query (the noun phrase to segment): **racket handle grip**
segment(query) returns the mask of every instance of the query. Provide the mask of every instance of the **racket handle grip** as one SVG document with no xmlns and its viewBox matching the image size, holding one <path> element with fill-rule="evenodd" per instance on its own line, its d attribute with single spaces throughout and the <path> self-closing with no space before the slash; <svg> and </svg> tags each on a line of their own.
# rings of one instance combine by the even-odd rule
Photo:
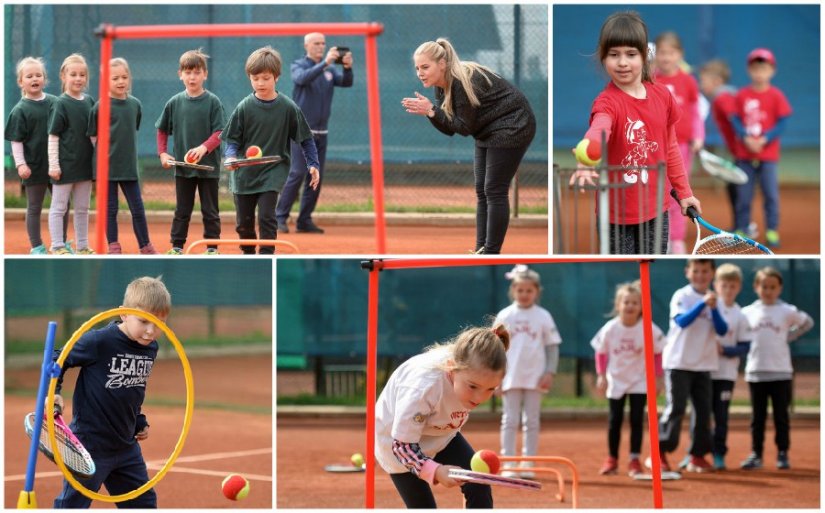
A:
<svg viewBox="0 0 825 513">
<path fill-rule="evenodd" d="M 699 215 L 697 211 L 694 206 L 689 206 L 686 211 L 688 216 L 692 219 L 696 219 Z M 675 189 L 671 189 L 670 194 L 678 203 L 680 201 L 678 197 L 677 193 Z"/>
</svg>

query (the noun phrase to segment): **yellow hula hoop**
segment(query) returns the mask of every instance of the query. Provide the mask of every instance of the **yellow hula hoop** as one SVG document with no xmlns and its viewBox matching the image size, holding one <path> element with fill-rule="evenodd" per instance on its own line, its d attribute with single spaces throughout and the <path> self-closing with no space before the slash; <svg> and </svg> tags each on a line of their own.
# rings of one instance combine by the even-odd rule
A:
<svg viewBox="0 0 825 513">
<path fill-rule="evenodd" d="M 194 403 L 194 385 L 190 366 L 181 343 L 165 323 L 152 314 L 137 309 L 121 307 L 101 312 L 87 321 L 76 330 L 64 347 L 56 363 L 61 368 L 72 348 L 82 335 L 103 320 L 120 315 L 133 315 L 138 316 L 153 323 L 165 333 L 175 348 L 183 368 L 186 387 L 186 405 L 183 425 L 179 438 L 171 455 L 163 467 L 146 483 L 133 491 L 118 495 L 104 495 L 90 490 L 77 481 L 64 464 L 60 451 L 54 451 L 55 462 L 68 482 L 78 491 L 90 499 L 113 503 L 125 501 L 137 497 L 156 485 L 164 476 L 174 463 L 181 452 L 190 427 Z M 48 434 L 52 447 L 57 447 L 53 413 L 55 392 L 58 378 L 52 377 L 50 383 L 47 398 L 46 413 L 48 421 Z"/>
</svg>

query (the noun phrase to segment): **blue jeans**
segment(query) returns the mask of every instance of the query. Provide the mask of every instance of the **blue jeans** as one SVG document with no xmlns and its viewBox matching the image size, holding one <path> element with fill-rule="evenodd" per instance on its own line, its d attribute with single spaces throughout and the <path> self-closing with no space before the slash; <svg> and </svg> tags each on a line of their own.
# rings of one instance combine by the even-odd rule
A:
<svg viewBox="0 0 825 513">
<path fill-rule="evenodd" d="M 296 222 L 296 228 L 304 228 L 312 224 L 312 215 L 319 199 L 324 172 L 327 146 L 327 134 L 314 134 L 313 137 L 317 150 L 319 162 L 319 181 L 317 189 L 312 189 L 306 163 L 301 146 L 295 142 L 291 143 L 291 163 L 289 175 L 280 195 L 276 210 L 276 218 L 279 223 L 286 223 L 288 217 L 303 182 L 304 185 L 301 198 L 299 215 Z"/>
<path fill-rule="evenodd" d="M 123 192 L 131 213 L 133 229 L 140 248 L 149 244 L 149 239 L 148 226 L 141 194 L 139 182 L 136 179 L 131 181 L 109 181 L 107 211 L 107 241 L 110 243 L 118 241 L 118 226 L 117 222 L 118 206 L 118 185 Z"/>
<path fill-rule="evenodd" d="M 80 483 L 91 491 L 98 492 L 103 484 L 110 495 L 120 495 L 136 489 L 149 481 L 147 469 L 139 443 L 135 443 L 130 447 L 120 452 L 102 452 L 86 446 L 95 461 L 96 471 L 93 477 L 86 479 L 79 479 Z M 65 479 L 61 491 L 53 505 L 54 509 L 83 508 L 90 508 L 91 500 L 73 488 Z M 117 508 L 157 508 L 157 496 L 153 488 L 135 498 L 117 503 Z"/>
<path fill-rule="evenodd" d="M 764 198 L 765 219 L 768 230 L 777 230 L 779 222 L 779 193 L 777 173 L 778 163 L 774 162 L 743 160 L 737 160 L 736 164 L 748 174 L 748 183 L 741 185 L 737 185 L 737 193 L 735 211 L 735 223 L 736 229 L 746 232 L 751 221 L 751 207 L 757 179 Z"/>
</svg>

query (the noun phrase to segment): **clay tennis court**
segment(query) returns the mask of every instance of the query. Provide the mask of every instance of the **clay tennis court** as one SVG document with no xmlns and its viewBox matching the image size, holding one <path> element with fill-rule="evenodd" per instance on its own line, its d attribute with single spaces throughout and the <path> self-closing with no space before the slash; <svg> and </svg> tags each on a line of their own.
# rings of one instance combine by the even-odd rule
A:
<svg viewBox="0 0 825 513">
<path fill-rule="evenodd" d="M 190 360 L 195 384 L 195 405 L 192 424 L 182 452 L 176 463 L 155 488 L 160 508 L 251 508 L 270 509 L 273 503 L 272 482 L 272 365 L 271 354 L 237 357 L 209 357 Z M 184 382 L 180 363 L 175 359 L 157 361 L 150 378 L 143 410 L 150 423 L 150 437 L 140 444 L 151 476 L 164 464 L 178 438 L 183 420 Z M 5 508 L 15 508 L 19 493 L 23 488 L 30 441 L 23 432 L 23 416 L 34 409 L 35 393 L 30 396 L 5 394 L 5 478 Z M 63 479 L 57 466 L 39 454 L 35 490 L 39 508 L 48 508 L 59 491 Z M 221 481 L 229 473 L 240 473 L 250 481 L 251 489 L 247 499 L 236 502 L 227 500 L 221 493 Z M 23 388 L 30 384 L 35 391 L 40 371 L 36 369 L 5 369 L 6 388 Z M 75 369 L 67 373 L 67 388 L 73 386 Z M 93 507 L 115 507 L 95 500 Z M 67 391 L 64 395 L 68 401 L 71 394 Z"/>
<path fill-rule="evenodd" d="M 389 225 L 386 229 L 388 254 L 466 254 L 475 248 L 475 224 L 449 225 L 428 225 L 423 221 L 417 225 Z M 294 233 L 294 226 L 290 226 L 291 233 L 278 235 L 279 239 L 291 242 L 297 245 L 301 254 L 376 254 L 375 228 L 371 225 L 353 225 L 325 223 L 322 216 L 316 216 L 317 221 L 327 232 L 323 234 Z M 521 223 L 517 221 L 511 223 L 501 252 L 509 254 L 548 254 L 548 232 L 546 220 L 539 223 Z M 30 249 L 24 220 L 16 216 L 11 220 L 7 214 L 5 225 L 5 254 L 28 254 Z M 149 221 L 150 240 L 161 253 L 171 248 L 170 240 L 171 214 L 166 221 Z M 119 234 L 124 253 L 138 254 L 138 247 L 128 216 L 121 216 L 119 223 Z M 188 244 L 202 238 L 203 224 L 193 220 L 190 226 Z M 234 222 L 225 220 L 222 224 L 222 238 L 237 238 Z M 223 254 L 240 254 L 240 249 L 234 245 L 222 245 L 219 250 Z M 45 218 L 41 225 L 44 240 L 48 242 L 48 224 Z M 90 239 L 94 241 L 94 222 L 90 222 Z M 68 240 L 74 240 L 74 229 L 70 224 Z"/>
<path fill-rule="evenodd" d="M 732 470 L 708 474 L 685 473 L 683 480 L 664 482 L 663 501 L 665 508 L 727 508 L 750 509 L 775 508 L 820 508 L 820 423 L 817 415 L 803 417 L 793 417 L 791 423 L 791 470 L 781 471 L 775 469 L 775 448 L 770 420 L 766 434 L 765 469 L 750 472 L 738 470 L 738 463 L 749 451 L 748 418 L 736 418 L 731 423 L 728 463 Z M 320 417 L 283 415 L 279 413 L 277 429 L 277 508 L 364 508 L 364 473 L 325 473 L 324 464 L 347 463 L 351 454 L 363 451 L 365 441 L 363 417 Z M 564 456 L 576 462 L 580 475 L 579 508 L 653 508 L 651 482 L 635 481 L 625 475 L 601 476 L 597 472 L 607 452 L 607 419 L 584 418 L 573 420 L 553 420 L 551 412 L 548 420 L 543 420 L 539 450 L 540 455 Z M 569 472 L 563 471 L 567 475 L 566 492 L 569 496 L 562 505 L 554 499 L 558 487 L 553 479 L 543 477 L 544 488 L 541 492 L 519 491 L 499 487 L 493 489 L 495 508 L 567 509 L 571 508 Z M 475 413 L 462 432 L 476 449 L 487 448 L 497 450 L 499 443 L 499 425 L 497 419 L 480 420 Z M 376 471 L 376 508 L 404 508 L 403 504 L 386 473 L 378 467 Z M 463 498 L 458 490 L 435 486 L 434 491 L 440 508 L 463 508 Z M 619 469 L 625 469 L 629 430 L 624 426 Z M 683 454 L 687 434 L 683 429 L 679 456 Z"/>
<path fill-rule="evenodd" d="M 777 254 L 818 254 L 820 246 L 820 193 L 818 185 L 789 185 L 783 184 L 780 188 L 780 224 L 781 246 L 773 250 Z M 574 195 L 581 194 L 565 188 L 561 193 L 564 201 L 561 214 L 565 219 L 562 231 L 554 236 L 554 253 L 559 253 L 559 239 L 563 240 L 564 248 L 563 253 L 595 253 L 590 250 L 591 231 L 595 230 L 596 218 L 592 192 L 579 196 L 579 202 L 574 202 Z M 726 191 L 723 187 L 703 188 L 694 189 L 696 197 L 700 199 L 704 218 L 712 224 L 724 230 L 730 228 L 732 215 Z M 761 235 L 757 242 L 764 242 L 765 225 L 763 216 L 761 192 L 756 192 L 751 217 L 758 224 Z M 689 251 L 694 247 L 696 236 L 695 228 L 688 226 L 687 230 L 686 245 Z M 571 233 L 573 215 L 578 216 L 578 229 Z M 702 229 L 702 238 L 712 234 Z"/>
</svg>

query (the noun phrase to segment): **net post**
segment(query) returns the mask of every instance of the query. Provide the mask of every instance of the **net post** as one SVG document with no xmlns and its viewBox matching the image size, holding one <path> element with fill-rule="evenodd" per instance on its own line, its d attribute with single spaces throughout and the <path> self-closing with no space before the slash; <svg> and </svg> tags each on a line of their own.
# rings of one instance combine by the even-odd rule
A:
<svg viewBox="0 0 825 513">
<path fill-rule="evenodd" d="M 110 135 L 110 108 L 109 87 L 110 71 L 109 62 L 112 57 L 112 40 L 110 35 L 112 30 L 111 25 L 103 25 L 94 32 L 101 40 L 99 97 L 96 152 L 97 156 L 96 194 L 97 202 L 96 211 L 95 250 L 97 254 L 106 254 L 106 228 L 107 220 L 109 161 Z"/>
<path fill-rule="evenodd" d="M 375 509 L 375 413 L 377 378 L 377 345 L 378 323 L 379 277 L 381 266 L 375 261 L 369 261 L 369 282 L 367 340 L 366 371 L 366 444 L 364 453 L 366 465 L 365 472 L 365 508 L 370 509 Z M 365 267 L 363 262 L 361 267 Z"/>
<path fill-rule="evenodd" d="M 365 37 L 367 93 L 372 180 L 375 215 L 375 230 L 377 254 L 386 254 L 386 231 L 384 211 L 384 168 L 382 147 L 379 92 L 377 44 L 376 40 L 377 34 L 369 33 Z"/>
<path fill-rule="evenodd" d="M 648 417 L 653 493 L 654 508 L 659 509 L 663 508 L 660 454 L 656 397 L 655 368 L 652 323 L 652 307 L 650 281 L 650 260 L 639 261 L 642 298 L 643 330 L 644 336 L 645 360 L 648 412 Z"/>
</svg>

